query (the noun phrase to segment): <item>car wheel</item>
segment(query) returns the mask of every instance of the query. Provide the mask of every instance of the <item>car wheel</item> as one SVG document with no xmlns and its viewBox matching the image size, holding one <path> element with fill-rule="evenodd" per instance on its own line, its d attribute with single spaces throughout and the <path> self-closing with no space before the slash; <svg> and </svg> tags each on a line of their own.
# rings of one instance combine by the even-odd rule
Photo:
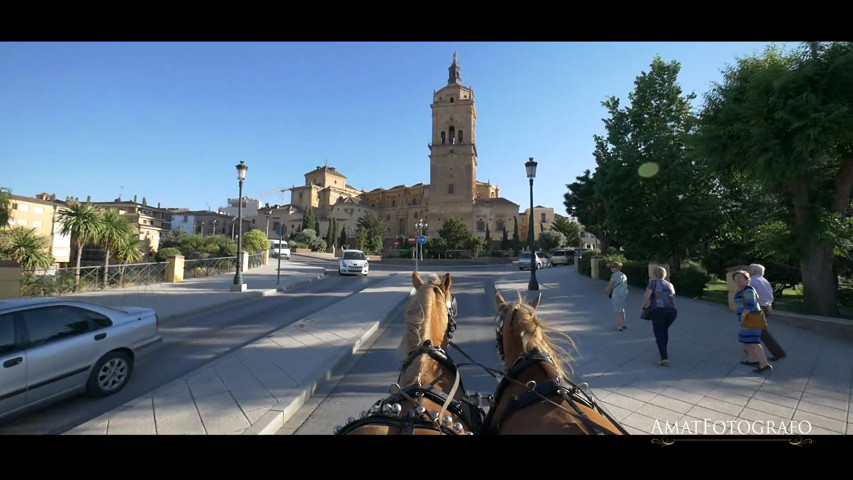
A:
<svg viewBox="0 0 853 480">
<path fill-rule="evenodd" d="M 104 397 L 118 392 L 128 383 L 133 369 L 133 363 L 131 359 L 127 354 L 119 352 L 109 352 L 98 360 L 93 369 L 87 384 L 87 393 L 96 397 Z"/>
</svg>

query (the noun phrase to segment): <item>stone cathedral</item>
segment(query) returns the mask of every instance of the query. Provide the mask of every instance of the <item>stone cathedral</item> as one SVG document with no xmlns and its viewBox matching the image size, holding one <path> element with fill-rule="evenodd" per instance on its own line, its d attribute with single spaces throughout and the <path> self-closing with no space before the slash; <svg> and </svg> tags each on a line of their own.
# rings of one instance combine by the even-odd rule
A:
<svg viewBox="0 0 853 480">
<path fill-rule="evenodd" d="M 331 166 L 320 166 L 306 174 L 304 186 L 290 188 L 291 202 L 287 205 L 277 205 L 260 208 L 255 219 L 255 229 L 268 225 L 268 232 L 274 232 L 277 224 L 284 223 L 290 232 L 299 231 L 305 209 L 310 205 L 320 220 L 320 235 L 325 237 L 331 218 L 336 219 L 336 239 L 342 228 L 351 236 L 358 219 L 369 211 L 379 215 L 389 229 L 384 248 L 394 248 L 395 238 L 417 235 L 416 226 L 422 219 L 428 226 L 423 233 L 436 238 L 445 221 L 452 216 L 460 219 L 474 234 L 484 237 L 488 228 L 493 245 L 499 245 L 504 227 L 511 239 L 513 231 L 513 217 L 517 218 L 520 231 L 526 234 L 527 212 L 519 214 L 519 204 L 500 197 L 498 187 L 477 180 L 476 115 L 473 89 L 462 85 L 461 70 L 454 52 L 446 86 L 434 92 L 431 105 L 432 117 L 431 141 L 429 145 L 430 184 L 420 183 L 410 186 L 401 185 L 367 191 L 354 188 L 346 183 L 346 177 Z M 553 209 L 537 207 L 535 211 L 543 218 L 534 218 L 537 232 L 543 227 L 547 228 L 553 219 Z"/>
</svg>

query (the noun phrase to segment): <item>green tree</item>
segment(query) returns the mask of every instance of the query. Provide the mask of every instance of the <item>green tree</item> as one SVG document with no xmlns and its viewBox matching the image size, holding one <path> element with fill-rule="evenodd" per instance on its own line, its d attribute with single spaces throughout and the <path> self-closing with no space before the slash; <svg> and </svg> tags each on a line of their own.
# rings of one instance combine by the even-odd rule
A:
<svg viewBox="0 0 853 480">
<path fill-rule="evenodd" d="M 673 275 L 677 273 L 688 249 L 697 248 L 718 229 L 720 211 L 716 178 L 711 170 L 688 153 L 686 141 L 697 122 L 690 106 L 695 94 L 684 95 L 676 79 L 681 65 L 677 62 L 664 63 L 660 57 L 654 57 L 649 72 L 643 72 L 635 81 L 635 90 L 629 94 L 630 107 L 620 108 L 618 98 L 612 97 L 603 102 L 611 117 L 604 120 L 607 137 L 595 136 L 597 166 L 595 176 L 596 193 L 604 204 L 608 225 L 612 226 L 616 237 L 633 255 L 650 258 L 669 259 Z"/>
<path fill-rule="evenodd" d="M 489 227 L 488 223 L 487 222 L 486 227 L 484 241 L 485 248 L 491 250 L 491 239 Z"/>
<path fill-rule="evenodd" d="M 469 233 L 468 238 L 465 239 L 463 244 L 466 249 L 471 251 L 474 258 L 477 258 L 483 251 L 486 246 L 485 239 L 478 236 L 472 233 Z"/>
<path fill-rule="evenodd" d="M 545 230 L 540 233 L 539 237 L 536 241 L 537 249 L 544 251 L 550 251 L 566 244 L 566 238 L 562 233 L 554 230 Z"/>
<path fill-rule="evenodd" d="M 159 244 L 159 248 L 165 248 L 172 247 L 179 248 L 186 243 L 190 236 L 186 229 L 181 225 L 175 230 L 171 231 L 160 240 Z"/>
<path fill-rule="evenodd" d="M 320 225 L 319 218 L 315 216 L 313 227 L 313 228 L 319 237 L 320 229 Z"/>
<path fill-rule="evenodd" d="M 346 225 L 343 225 L 341 228 L 340 234 L 338 242 L 340 247 L 344 247 L 349 245 L 348 244 L 346 232 Z"/>
<path fill-rule="evenodd" d="M 305 211 L 303 218 L 302 226 L 302 230 L 309 229 L 314 229 L 315 233 L 319 232 L 315 228 L 315 220 L 316 220 L 314 212 L 312 206 L 308 205 Z"/>
<path fill-rule="evenodd" d="M 0 260 L 12 260 L 18 262 L 21 266 L 22 270 L 31 272 L 38 268 L 47 268 L 53 265 L 56 260 L 48 253 L 50 246 L 50 238 L 36 234 L 36 229 L 18 225 L 0 229 Z"/>
<path fill-rule="evenodd" d="M 565 238 L 565 243 L 557 246 L 578 246 L 580 243 L 580 228 L 577 222 L 570 221 L 566 218 L 561 216 L 555 219 L 551 226 L 551 230 L 561 233 Z"/>
<path fill-rule="evenodd" d="M 798 51 L 786 54 L 774 45 L 759 56 L 742 58 L 724 71 L 724 79 L 707 93 L 696 139 L 698 151 L 707 158 L 712 168 L 735 171 L 759 181 L 789 207 L 791 213 L 786 218 L 798 251 L 804 290 L 804 303 L 807 311 L 822 315 L 837 315 L 835 275 L 833 264 L 836 245 L 850 232 L 847 221 L 851 214 L 851 194 L 853 187 L 853 91 L 853 42 L 811 42 L 802 45 Z"/>
<path fill-rule="evenodd" d="M 81 203 L 75 200 L 70 200 L 66 208 L 60 209 L 57 217 L 60 224 L 60 234 L 70 236 L 76 247 L 77 255 L 75 273 L 75 290 L 79 287 L 82 250 L 85 244 L 98 242 L 101 234 L 101 210 L 89 203 Z"/>
<path fill-rule="evenodd" d="M 119 270 L 120 284 L 124 286 L 124 273 L 126 264 L 138 263 L 145 255 L 143 251 L 145 247 L 143 241 L 139 238 L 138 234 L 128 236 L 125 242 L 115 249 L 113 256 L 118 263 L 119 261 Z"/>
<path fill-rule="evenodd" d="M 577 181 L 566 185 L 569 190 L 564 196 L 564 205 L 568 214 L 576 218 L 578 222 L 584 226 L 586 231 L 594 235 L 601 243 L 602 251 L 608 251 L 611 242 L 612 230 L 608 224 L 603 202 L 595 188 L 595 181 L 591 175 L 590 170 L 585 170 L 583 175 L 576 177 Z M 577 245 L 581 245 L 579 237 Z M 603 148 L 603 145 L 598 147 Z"/>
<path fill-rule="evenodd" d="M 329 224 L 327 230 L 325 238 L 327 245 L 327 247 L 330 246 L 334 247 L 335 237 L 335 233 L 337 230 L 337 223 L 335 218 L 331 217 L 329 220 Z"/>
<path fill-rule="evenodd" d="M 11 190 L 6 187 L 0 187 L 0 230 L 6 227 L 11 216 L 11 202 L 12 204 Z"/>
<path fill-rule="evenodd" d="M 245 251 L 251 254 L 255 254 L 255 253 L 270 249 L 271 245 L 264 231 L 258 229 L 254 229 L 244 234 L 244 236 L 242 245 Z"/>
<path fill-rule="evenodd" d="M 97 243 L 103 247 L 105 255 L 104 260 L 103 286 L 106 288 L 108 283 L 109 261 L 112 251 L 121 248 L 127 241 L 131 235 L 138 235 L 135 230 L 129 223 L 126 216 L 122 215 L 116 209 L 109 209 L 101 213 L 100 222 L 101 222 L 99 239 Z"/>
<path fill-rule="evenodd" d="M 510 247 L 510 242 L 508 238 L 508 233 L 506 227 L 504 227 L 502 231 L 502 238 L 500 246 L 501 251 L 502 250 L 508 250 Z"/>
<path fill-rule="evenodd" d="M 517 219 L 517 217 L 513 217 L 514 228 L 513 231 L 512 244 L 513 256 L 518 257 L 520 248 L 519 229 Z"/>
<path fill-rule="evenodd" d="M 453 250 L 463 248 L 466 241 L 469 237 L 470 233 L 466 225 L 459 219 L 452 216 L 445 220 L 441 229 L 439 229 L 438 233 L 441 238 L 445 239 L 448 249 Z"/>
<path fill-rule="evenodd" d="M 357 227 L 357 236 L 359 248 L 367 253 L 374 254 L 381 254 L 383 243 L 383 239 L 389 230 L 379 215 L 372 212 L 368 212 L 358 220 Z"/>
</svg>

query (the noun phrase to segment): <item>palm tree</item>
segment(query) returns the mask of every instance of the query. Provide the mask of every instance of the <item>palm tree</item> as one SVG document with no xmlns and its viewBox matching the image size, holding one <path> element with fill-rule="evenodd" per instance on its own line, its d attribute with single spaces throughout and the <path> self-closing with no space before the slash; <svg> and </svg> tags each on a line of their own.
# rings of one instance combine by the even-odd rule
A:
<svg viewBox="0 0 853 480">
<path fill-rule="evenodd" d="M 61 225 L 60 233 L 63 235 L 70 235 L 75 243 L 77 250 L 77 257 L 75 275 L 75 290 L 79 288 L 80 276 L 80 266 L 83 246 L 88 243 L 95 243 L 99 241 L 101 228 L 101 210 L 97 207 L 92 205 L 88 202 L 84 204 L 74 200 L 68 202 L 68 207 L 61 210 L 58 215 L 58 220 Z"/>
<path fill-rule="evenodd" d="M 24 271 L 31 272 L 38 268 L 47 268 L 53 265 L 55 261 L 53 256 L 48 253 L 50 242 L 49 238 L 37 234 L 35 229 L 22 226 L 14 226 L 0 230 L 0 259 L 14 260 L 19 263 Z"/>
<path fill-rule="evenodd" d="M 128 240 L 131 235 L 137 235 L 125 216 L 121 215 L 116 209 L 108 209 L 101 215 L 101 229 L 98 243 L 104 247 L 105 253 L 103 285 L 106 289 L 108 281 L 108 277 L 109 259 L 111 252 L 121 248 Z"/>
<path fill-rule="evenodd" d="M 140 261 L 144 255 L 143 251 L 144 243 L 139 237 L 137 233 L 133 232 L 113 253 L 114 259 L 122 264 L 119 268 L 120 276 L 120 282 L 123 286 L 125 264 L 136 263 Z"/>
<path fill-rule="evenodd" d="M 0 187 L 0 229 L 6 227 L 9 219 L 11 215 L 11 190 L 6 187 Z"/>
</svg>

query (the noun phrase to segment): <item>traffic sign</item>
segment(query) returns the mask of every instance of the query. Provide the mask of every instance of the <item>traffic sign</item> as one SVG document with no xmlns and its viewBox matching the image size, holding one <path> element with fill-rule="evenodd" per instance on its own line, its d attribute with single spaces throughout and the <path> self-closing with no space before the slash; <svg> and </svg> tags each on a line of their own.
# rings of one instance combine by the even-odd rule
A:
<svg viewBox="0 0 853 480">
<path fill-rule="evenodd" d="M 422 245 L 424 245 L 427 241 L 427 237 L 423 235 L 422 235 L 417 238 L 417 242 Z"/>
<path fill-rule="evenodd" d="M 281 224 L 277 226 L 275 230 L 278 235 L 280 236 L 284 236 L 286 233 L 287 229 L 286 225 L 282 224 Z"/>
<path fill-rule="evenodd" d="M 408 242 L 410 245 L 414 245 L 416 242 L 416 238 L 414 237 L 410 237 L 408 238 Z"/>
</svg>

